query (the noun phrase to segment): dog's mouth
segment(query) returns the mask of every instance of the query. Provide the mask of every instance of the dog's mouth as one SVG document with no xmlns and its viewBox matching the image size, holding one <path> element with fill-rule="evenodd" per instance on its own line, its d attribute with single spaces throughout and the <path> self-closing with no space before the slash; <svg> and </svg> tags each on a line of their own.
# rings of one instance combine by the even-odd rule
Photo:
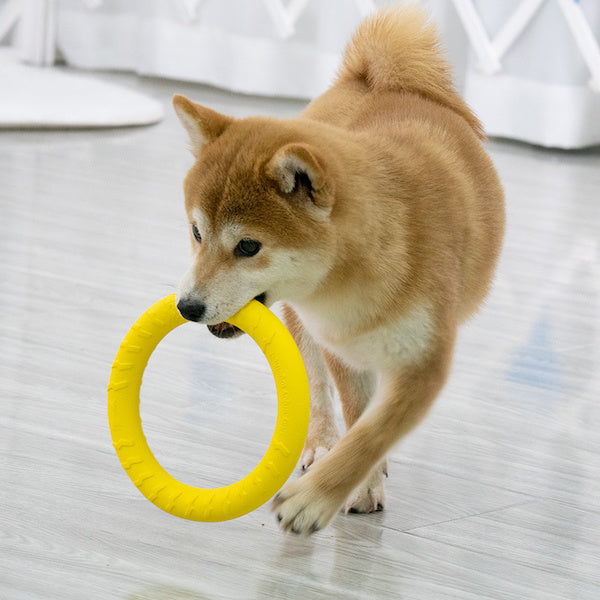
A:
<svg viewBox="0 0 600 600">
<path fill-rule="evenodd" d="M 207 325 L 208 330 L 214 335 L 219 338 L 225 339 L 237 337 L 244 333 L 241 329 L 227 322 L 224 322 L 213 325 Z M 264 304 L 266 300 L 266 293 L 262 293 L 254 298 L 256 300 Z"/>
</svg>

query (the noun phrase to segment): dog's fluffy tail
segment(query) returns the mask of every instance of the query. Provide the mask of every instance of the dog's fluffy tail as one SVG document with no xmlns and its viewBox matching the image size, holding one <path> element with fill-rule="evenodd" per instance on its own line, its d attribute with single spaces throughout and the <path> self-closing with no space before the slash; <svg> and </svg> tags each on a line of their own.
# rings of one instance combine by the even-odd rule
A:
<svg viewBox="0 0 600 600">
<path fill-rule="evenodd" d="M 451 70 L 443 55 L 436 28 L 427 21 L 427 16 L 417 5 L 411 3 L 383 10 L 366 19 L 359 27 L 347 48 L 339 77 L 340 81 L 358 80 L 364 82 L 372 91 L 398 91 L 418 94 L 446 106 L 461 115 L 471 126 L 480 138 L 484 137 L 481 124 L 456 92 L 452 83 Z"/>
</svg>

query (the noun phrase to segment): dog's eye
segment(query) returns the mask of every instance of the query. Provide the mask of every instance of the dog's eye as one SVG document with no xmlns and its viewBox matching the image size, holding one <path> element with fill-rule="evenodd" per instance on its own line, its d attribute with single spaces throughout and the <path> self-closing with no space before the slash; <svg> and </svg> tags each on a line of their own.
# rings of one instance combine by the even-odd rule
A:
<svg viewBox="0 0 600 600">
<path fill-rule="evenodd" d="M 202 239 L 201 235 L 196 225 L 194 224 L 192 224 L 192 229 L 193 235 L 197 242 L 201 243 Z"/>
<path fill-rule="evenodd" d="M 248 239 L 244 239 L 239 242 L 235 249 L 235 255 L 240 256 L 251 257 L 257 254 L 261 248 L 261 243 L 257 241 Z"/>
</svg>

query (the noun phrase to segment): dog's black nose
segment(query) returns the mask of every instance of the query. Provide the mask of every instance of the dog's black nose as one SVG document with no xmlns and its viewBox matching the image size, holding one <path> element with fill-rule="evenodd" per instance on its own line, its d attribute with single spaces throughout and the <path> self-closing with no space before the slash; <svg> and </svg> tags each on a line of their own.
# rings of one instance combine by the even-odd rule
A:
<svg viewBox="0 0 600 600">
<path fill-rule="evenodd" d="M 203 317 L 206 311 L 206 307 L 203 303 L 194 300 L 182 299 L 177 304 L 177 308 L 184 319 L 191 321 L 200 321 Z"/>
</svg>

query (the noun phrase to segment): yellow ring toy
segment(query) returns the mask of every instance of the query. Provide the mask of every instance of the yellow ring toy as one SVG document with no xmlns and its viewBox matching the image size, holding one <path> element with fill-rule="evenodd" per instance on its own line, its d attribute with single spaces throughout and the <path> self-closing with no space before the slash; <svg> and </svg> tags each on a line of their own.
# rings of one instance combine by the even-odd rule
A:
<svg viewBox="0 0 600 600">
<path fill-rule="evenodd" d="M 113 363 L 108 390 L 108 415 L 113 444 L 123 467 L 133 482 L 146 498 L 165 511 L 181 518 L 200 521 L 222 521 L 237 518 L 259 507 L 272 497 L 288 479 L 298 460 L 307 434 L 309 413 L 309 391 L 307 377 L 299 351 L 287 329 L 271 311 L 259 302 L 253 300 L 227 321 L 248 333 L 260 347 L 269 362 L 275 379 L 278 402 L 277 418 L 273 437 L 265 454 L 256 467 L 244 478 L 229 486 L 212 489 L 198 488 L 184 484 L 167 473 L 157 461 L 150 450 L 143 432 L 139 411 L 141 381 L 148 359 L 160 341 L 171 331 L 187 321 L 177 311 L 174 295 L 169 295 L 150 307 L 133 325 L 122 342 Z"/>
</svg>

